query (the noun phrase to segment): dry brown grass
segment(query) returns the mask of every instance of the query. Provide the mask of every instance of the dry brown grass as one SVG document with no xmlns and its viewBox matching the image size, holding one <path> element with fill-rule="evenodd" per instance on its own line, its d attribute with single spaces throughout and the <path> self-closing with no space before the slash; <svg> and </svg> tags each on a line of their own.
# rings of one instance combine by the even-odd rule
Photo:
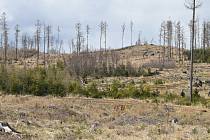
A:
<svg viewBox="0 0 210 140">
<path fill-rule="evenodd" d="M 39 97 L 27 96 L 23 97 L 7 96 L 0 96 L 1 103 L 0 120 L 8 122 L 19 131 L 21 131 L 23 139 L 39 139 L 43 140 L 50 139 L 115 139 L 119 140 L 124 139 L 128 140 L 147 139 L 209 139 L 210 135 L 208 132 L 210 125 L 209 115 L 210 117 L 210 110 L 199 107 L 187 107 L 183 106 L 167 105 L 170 110 L 169 113 L 169 119 L 165 107 L 162 103 L 158 105 L 137 100 L 125 99 L 127 100 L 96 99 L 92 99 L 71 97 L 65 98 L 43 97 Z M 172 124 L 168 121 L 174 118 L 178 118 L 178 124 Z"/>
</svg>

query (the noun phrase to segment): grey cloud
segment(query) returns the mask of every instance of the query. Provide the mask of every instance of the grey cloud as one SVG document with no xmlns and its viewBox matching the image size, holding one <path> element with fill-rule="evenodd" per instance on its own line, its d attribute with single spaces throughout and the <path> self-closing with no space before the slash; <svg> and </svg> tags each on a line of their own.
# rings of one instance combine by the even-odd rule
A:
<svg viewBox="0 0 210 140">
<path fill-rule="evenodd" d="M 75 32 L 74 27 L 75 23 L 81 22 L 83 26 L 90 23 L 91 29 L 91 44 L 97 47 L 99 43 L 99 28 L 98 26 L 101 20 L 106 20 L 108 23 L 108 46 L 115 47 L 120 47 L 121 25 L 126 22 L 128 28 L 130 20 L 134 20 L 135 36 L 136 40 L 139 31 L 142 31 L 143 35 L 142 36 L 149 41 L 153 38 L 158 41 L 158 34 L 159 28 L 161 21 L 169 19 L 176 20 L 180 20 L 187 27 L 188 23 L 191 18 L 191 11 L 187 10 L 184 6 L 184 0 L 0 0 L 0 12 L 6 11 L 8 15 L 9 23 L 12 33 L 12 30 L 16 24 L 20 24 L 24 31 L 30 32 L 34 29 L 34 25 L 37 19 L 39 19 L 47 24 L 52 24 L 54 28 L 59 25 L 62 27 L 62 36 L 66 43 L 73 37 Z M 198 11 L 198 15 L 202 20 L 204 19 L 209 20 L 210 16 L 208 13 L 210 2 L 209 0 L 203 0 L 203 5 Z M 129 45 L 129 32 L 127 28 L 126 35 L 126 45 Z"/>
</svg>

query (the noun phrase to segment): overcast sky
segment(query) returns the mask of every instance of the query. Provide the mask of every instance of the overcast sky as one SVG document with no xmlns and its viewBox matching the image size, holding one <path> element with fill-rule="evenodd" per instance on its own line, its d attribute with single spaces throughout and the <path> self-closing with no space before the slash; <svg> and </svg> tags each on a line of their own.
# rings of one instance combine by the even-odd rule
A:
<svg viewBox="0 0 210 140">
<path fill-rule="evenodd" d="M 124 22 L 127 26 L 126 33 L 125 45 L 129 45 L 130 39 L 129 24 L 131 20 L 134 22 L 134 39 L 137 40 L 138 34 L 140 30 L 142 33 L 142 39 L 150 42 L 153 38 L 156 41 L 153 43 L 158 43 L 159 28 L 162 21 L 170 19 L 174 21 L 180 20 L 185 27 L 187 28 L 188 23 L 191 18 L 191 11 L 186 9 L 184 6 L 184 0 L 0 0 L 0 12 L 6 12 L 8 17 L 8 22 L 10 30 L 10 36 L 14 35 L 14 26 L 18 23 L 21 27 L 22 32 L 30 32 L 35 30 L 35 23 L 38 18 L 41 22 L 47 24 L 51 24 L 55 29 L 58 25 L 61 26 L 61 34 L 65 44 L 75 36 L 75 32 L 74 28 L 76 23 L 80 22 L 83 26 L 83 30 L 88 23 L 91 29 L 90 32 L 90 44 L 95 47 L 99 47 L 99 23 L 103 20 L 107 21 L 108 25 L 108 31 L 107 35 L 108 39 L 108 46 L 112 48 L 117 48 L 121 47 L 121 26 Z M 210 0 L 202 0 L 203 4 L 198 10 L 197 16 L 199 16 L 201 20 L 209 20 L 210 18 L 209 10 L 210 8 Z M 188 36 L 187 29 L 186 28 L 186 35 Z"/>
</svg>

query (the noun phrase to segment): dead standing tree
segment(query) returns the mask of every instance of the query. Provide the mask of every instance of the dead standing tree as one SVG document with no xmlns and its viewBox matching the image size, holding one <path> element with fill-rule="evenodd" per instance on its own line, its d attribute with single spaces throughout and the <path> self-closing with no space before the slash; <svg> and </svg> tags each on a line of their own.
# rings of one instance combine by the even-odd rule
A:
<svg viewBox="0 0 210 140">
<path fill-rule="evenodd" d="M 200 48 L 201 47 L 201 43 L 200 30 L 200 22 L 198 18 L 197 19 L 197 28 L 196 26 L 197 33 L 196 31 L 197 35 L 196 33 L 197 42 L 197 46 L 196 44 L 197 48 Z"/>
<path fill-rule="evenodd" d="M 108 73 L 109 69 L 109 61 L 108 57 L 107 44 L 107 30 L 108 26 L 107 22 L 104 22 L 104 31 L 103 29 L 104 37 L 104 43 L 105 51 L 104 49 L 105 54 L 105 58 L 106 60 L 105 59 L 106 63 L 106 69 Z"/>
<path fill-rule="evenodd" d="M 104 49 L 105 53 L 107 50 L 107 29 L 108 25 L 107 22 L 104 22 L 104 31 L 103 29 L 104 35 L 104 43 L 105 51 Z"/>
<path fill-rule="evenodd" d="M 141 31 L 139 31 L 137 43 L 137 45 L 141 45 Z"/>
<path fill-rule="evenodd" d="M 178 59 L 180 65 L 181 59 L 181 23 L 179 22 L 177 22 L 175 28 L 176 35 L 175 38 L 176 45 L 178 49 Z"/>
<path fill-rule="evenodd" d="M 166 25 L 165 21 L 161 23 L 160 34 L 160 47 L 161 45 L 163 50 L 162 53 L 162 63 L 163 61 L 162 66 L 163 68 L 164 66 L 165 61 L 166 47 L 166 38 L 167 40 L 166 33 Z"/>
<path fill-rule="evenodd" d="M 86 27 L 86 44 L 87 52 L 89 52 L 89 38 L 90 28 L 88 24 Z"/>
<path fill-rule="evenodd" d="M 47 65 L 49 65 L 50 49 L 51 35 L 51 27 L 49 24 L 46 29 L 46 33 L 47 45 Z"/>
<path fill-rule="evenodd" d="M 186 8 L 191 10 L 193 11 L 192 14 L 192 28 L 191 43 L 191 53 L 190 68 L 190 99 L 192 103 L 193 100 L 193 67 L 194 55 L 195 37 L 195 23 L 196 9 L 200 7 L 201 5 L 201 4 L 200 0 L 188 0 L 188 1 L 186 0 L 185 5 Z"/>
<path fill-rule="evenodd" d="M 106 53 L 106 37 L 107 23 L 102 21 L 100 24 L 100 44 L 99 59 L 99 63 L 102 64 L 101 68 L 103 66 L 104 62 L 104 57 L 103 59 L 104 54 L 103 56 L 105 50 Z M 102 41 L 104 37 L 104 49 L 103 51 L 102 45 Z"/>
<path fill-rule="evenodd" d="M 106 66 L 106 70 L 109 71 L 109 65 L 108 58 L 107 43 L 107 31 L 108 25 L 106 21 L 103 22 L 103 20 L 100 25 L 101 34 L 100 39 L 100 61 L 102 65 L 101 67 L 102 67 Z M 101 43 L 104 38 L 104 50 Z"/>
<path fill-rule="evenodd" d="M 131 37 L 131 47 L 133 44 L 133 28 L 134 24 L 132 20 L 130 23 L 130 27 Z"/>
<path fill-rule="evenodd" d="M 102 40 L 104 32 L 104 22 L 102 21 L 99 26 L 100 26 L 100 48 L 99 53 L 99 57 L 98 61 L 99 59 L 99 64 L 102 64 L 103 66 L 103 60 L 102 55 L 103 57 L 102 48 Z"/>
<path fill-rule="evenodd" d="M 203 49 L 202 54 L 202 61 L 205 62 L 206 60 L 205 61 L 206 52 L 206 48 L 210 47 L 210 22 L 206 21 L 205 20 L 203 24 L 203 28 L 202 31 L 203 29 L 202 34 L 202 51 Z"/>
<path fill-rule="evenodd" d="M 2 41 L 3 40 L 4 54 L 4 63 L 6 67 L 7 61 L 7 57 L 8 43 L 8 30 L 6 18 L 6 13 L 4 12 L 1 16 L 1 23 L 3 34 L 2 38 L 3 37 Z"/>
<path fill-rule="evenodd" d="M 104 27 L 104 23 L 103 20 L 100 24 L 100 53 L 102 50 L 102 40 Z"/>
<path fill-rule="evenodd" d="M 16 25 L 15 28 L 15 59 L 17 62 L 18 58 L 18 44 L 19 36 L 20 28 L 19 30 L 19 25 Z"/>
<path fill-rule="evenodd" d="M 202 44 L 203 44 L 202 47 L 203 45 L 202 49 L 203 47 L 202 58 L 203 63 L 205 60 L 205 55 L 206 43 L 206 39 L 207 33 L 206 35 L 207 31 L 205 30 L 207 30 L 206 26 L 207 26 L 206 22 L 204 20 L 203 27 L 203 36 L 202 41 L 203 39 Z"/>
<path fill-rule="evenodd" d="M 182 65 L 184 62 L 184 50 L 186 46 L 185 40 L 184 29 L 182 26 L 181 33 L 181 52 L 182 56 L 181 54 Z"/>
<path fill-rule="evenodd" d="M 27 41 L 28 43 L 27 38 L 27 34 L 24 34 L 22 37 L 23 53 L 23 57 L 24 61 L 23 59 L 24 63 L 23 61 L 24 65 L 24 69 L 26 69 L 26 59 L 27 55 L 26 57 L 27 47 Z"/>
<path fill-rule="evenodd" d="M 76 33 L 76 51 L 77 55 L 79 55 L 81 51 L 82 43 L 81 44 L 82 40 L 81 41 L 82 38 L 81 25 L 82 24 L 78 23 L 75 25 Z"/>
<path fill-rule="evenodd" d="M 58 48 L 59 50 L 60 42 L 60 27 L 58 25 L 57 30 L 57 35 L 56 46 L 55 51 L 57 55 Z"/>
<path fill-rule="evenodd" d="M 210 22 L 207 22 L 207 31 L 206 35 L 207 33 L 206 38 L 206 44 L 209 49 L 210 45 Z"/>
<path fill-rule="evenodd" d="M 39 20 L 38 19 L 36 25 L 35 23 L 36 29 L 36 42 L 37 48 L 36 46 L 37 50 L 37 68 L 39 65 L 39 60 L 40 46 L 40 42 L 41 36 L 40 38 L 41 30 L 41 25 Z"/>
<path fill-rule="evenodd" d="M 171 59 L 172 57 L 172 52 L 173 54 L 172 50 L 173 51 L 172 45 L 173 35 L 173 26 L 172 21 L 168 20 L 170 21 L 167 21 L 166 25 L 167 31 L 167 39 L 168 53 L 168 59 Z"/>
<path fill-rule="evenodd" d="M 43 28 L 44 32 L 43 37 L 44 41 L 43 43 L 44 53 L 43 51 L 44 55 L 44 67 L 46 70 L 46 28 L 45 23 Z"/>
</svg>

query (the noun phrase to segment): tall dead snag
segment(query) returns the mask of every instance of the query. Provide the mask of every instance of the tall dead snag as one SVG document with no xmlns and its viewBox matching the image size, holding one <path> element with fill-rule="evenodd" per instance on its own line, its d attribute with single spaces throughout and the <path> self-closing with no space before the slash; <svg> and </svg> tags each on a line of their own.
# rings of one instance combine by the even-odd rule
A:
<svg viewBox="0 0 210 140">
<path fill-rule="evenodd" d="M 3 44 L 4 52 L 4 63 L 6 66 L 7 62 L 7 57 L 8 43 L 8 31 L 6 17 L 6 13 L 4 12 L 1 16 L 1 24 L 3 33 L 2 38 L 3 43 L 1 44 Z"/>
<path fill-rule="evenodd" d="M 203 44 L 202 47 L 203 45 L 202 49 L 203 47 L 202 59 L 203 63 L 205 60 L 205 56 L 206 42 L 206 23 L 204 20 L 203 27 L 203 36 L 202 41 L 203 39 L 202 43 Z"/>
<path fill-rule="evenodd" d="M 89 52 L 89 38 L 90 28 L 88 24 L 86 27 L 86 44 L 87 52 Z"/>
<path fill-rule="evenodd" d="M 134 24 L 132 20 L 130 23 L 130 27 L 131 37 L 131 47 L 133 44 L 133 28 Z"/>
<path fill-rule="evenodd" d="M 27 34 L 24 34 L 22 37 L 23 53 L 24 64 L 24 68 L 26 69 L 26 58 L 27 44 Z"/>
<path fill-rule="evenodd" d="M 37 38 L 36 31 L 33 37 L 34 43 L 34 50 L 37 50 Z"/>
<path fill-rule="evenodd" d="M 36 25 L 35 23 L 36 29 L 36 42 L 37 48 L 36 46 L 37 50 L 37 68 L 39 65 L 39 60 L 40 46 L 40 39 L 41 29 L 41 25 L 39 20 L 38 19 Z"/>
<path fill-rule="evenodd" d="M 166 28 L 166 22 L 165 21 L 161 23 L 160 34 L 160 44 L 162 47 L 162 60 L 163 64 L 162 62 L 162 67 L 164 67 L 165 63 L 164 65 L 165 61 L 166 49 L 166 40 L 167 38 L 166 33 L 167 33 Z"/>
<path fill-rule="evenodd" d="M 109 66 L 108 61 L 107 42 L 107 29 L 108 25 L 106 21 L 103 22 L 103 20 L 100 24 L 100 46 L 99 59 L 99 63 L 103 65 L 100 67 L 104 67 L 105 65 L 107 72 L 109 68 L 107 67 L 109 67 L 108 64 Z M 104 45 L 102 48 L 102 41 L 104 38 Z"/>
<path fill-rule="evenodd" d="M 190 70 L 190 99 L 192 103 L 193 100 L 193 64 L 194 58 L 193 54 L 194 55 L 195 39 L 195 23 L 196 9 L 200 7 L 201 5 L 200 1 L 198 0 L 189 0 L 185 2 L 185 7 L 188 9 L 192 10 L 192 28 L 191 43 L 191 61 L 190 65 L 191 63 Z"/>
<path fill-rule="evenodd" d="M 124 24 L 121 26 L 122 30 L 122 49 L 124 46 L 124 41 L 125 31 L 126 25 Z"/>
<path fill-rule="evenodd" d="M 100 24 L 100 51 L 102 51 L 102 40 L 104 27 L 104 23 L 103 20 Z"/>
<path fill-rule="evenodd" d="M 63 40 L 60 41 L 59 51 L 58 49 L 59 55 L 59 59 L 61 57 L 63 49 Z"/>
<path fill-rule="evenodd" d="M 43 28 L 44 32 L 43 37 L 44 41 L 43 43 L 44 53 L 44 67 L 46 70 L 46 28 L 45 23 Z"/>
<path fill-rule="evenodd" d="M 19 25 L 16 25 L 15 28 L 15 59 L 17 62 L 18 58 L 18 41 L 20 29 L 19 31 Z"/>
<path fill-rule="evenodd" d="M 109 61 L 108 57 L 107 44 L 107 29 L 108 25 L 107 22 L 104 22 L 104 43 L 105 51 L 106 63 L 106 67 L 108 69 L 106 69 L 108 73 L 109 69 Z"/>
<path fill-rule="evenodd" d="M 55 51 L 56 49 L 56 53 L 59 48 L 60 44 L 60 27 L 58 25 L 57 30 L 57 34 L 56 47 Z"/>
<path fill-rule="evenodd" d="M 103 65 L 104 61 L 102 60 L 105 59 L 101 57 L 105 56 L 103 54 L 104 51 L 102 49 L 102 42 L 104 36 L 105 39 L 106 40 L 105 33 L 106 28 L 105 30 L 106 26 L 105 28 L 106 24 L 106 22 L 103 22 L 103 20 L 100 24 L 100 45 L 99 58 L 99 63 Z M 105 42 L 104 40 L 105 44 L 106 44 L 106 41 Z"/>
<path fill-rule="evenodd" d="M 207 47 L 210 47 L 210 22 L 207 22 Z"/>
<path fill-rule="evenodd" d="M 81 41 L 82 38 L 81 25 L 82 24 L 78 23 L 75 25 L 76 33 L 76 51 L 77 55 L 79 55 L 81 51 L 82 43 L 81 44 L 82 40 Z"/>
<path fill-rule="evenodd" d="M 200 48 L 201 44 L 200 31 L 200 22 L 198 18 L 197 19 L 197 26 L 196 31 L 197 29 L 197 36 L 196 34 L 197 38 L 196 36 L 197 40 L 197 46 L 196 44 L 197 48 Z"/>
<path fill-rule="evenodd" d="M 104 36 L 104 41 L 105 53 L 107 50 L 107 29 L 108 25 L 107 22 L 104 22 L 104 30 L 103 28 Z"/>
<path fill-rule="evenodd" d="M 0 38 L 1 36 L 0 41 L 0 49 L 3 50 L 3 33 L 0 33 Z M 1 54 L 1 58 L 3 58 L 2 53 Z"/>
<path fill-rule="evenodd" d="M 141 45 L 141 31 L 139 31 L 137 43 L 137 45 Z"/>
<path fill-rule="evenodd" d="M 203 49 L 202 54 L 202 61 L 205 62 L 206 48 L 210 47 L 209 44 L 210 46 L 209 42 L 210 44 L 210 22 L 204 21 L 203 25 L 202 34 L 202 51 Z"/>
<path fill-rule="evenodd" d="M 198 40 L 199 40 L 198 36 L 199 32 L 198 34 L 199 31 L 197 25 L 198 27 L 198 20 L 195 19 L 194 24 L 194 48 L 193 49 L 195 50 L 200 47 L 198 47 L 199 45 L 198 44 Z M 192 46 L 192 41 L 191 38 L 192 40 L 193 30 L 193 21 L 191 20 L 189 24 L 190 32 L 190 46 Z M 196 59 L 196 55 L 198 54 L 195 53 L 193 54 Z"/>
<path fill-rule="evenodd" d="M 50 49 L 50 47 L 51 35 L 50 37 L 51 33 L 51 27 L 49 24 L 46 29 L 46 33 L 47 43 L 47 65 L 49 65 Z"/>
<path fill-rule="evenodd" d="M 172 47 L 173 33 L 173 26 L 172 21 L 168 20 L 170 21 L 167 21 L 166 25 L 167 31 L 167 39 L 168 53 L 168 59 L 171 59 L 172 57 L 172 50 L 173 52 Z"/>
<path fill-rule="evenodd" d="M 180 65 L 181 59 L 181 26 L 180 22 L 177 22 L 176 26 L 175 30 L 176 29 L 175 33 L 176 31 L 176 38 L 175 36 L 176 40 L 175 38 L 176 45 L 178 48 L 178 60 Z"/>
<path fill-rule="evenodd" d="M 181 56 L 182 63 L 183 65 L 184 61 L 184 50 L 186 46 L 184 32 L 184 28 L 182 28 L 181 33 L 181 52 L 182 56 L 181 54 L 182 58 Z"/>
<path fill-rule="evenodd" d="M 71 42 L 71 49 L 70 49 L 73 54 L 76 53 L 76 47 L 74 39 L 72 39 Z"/>
</svg>

